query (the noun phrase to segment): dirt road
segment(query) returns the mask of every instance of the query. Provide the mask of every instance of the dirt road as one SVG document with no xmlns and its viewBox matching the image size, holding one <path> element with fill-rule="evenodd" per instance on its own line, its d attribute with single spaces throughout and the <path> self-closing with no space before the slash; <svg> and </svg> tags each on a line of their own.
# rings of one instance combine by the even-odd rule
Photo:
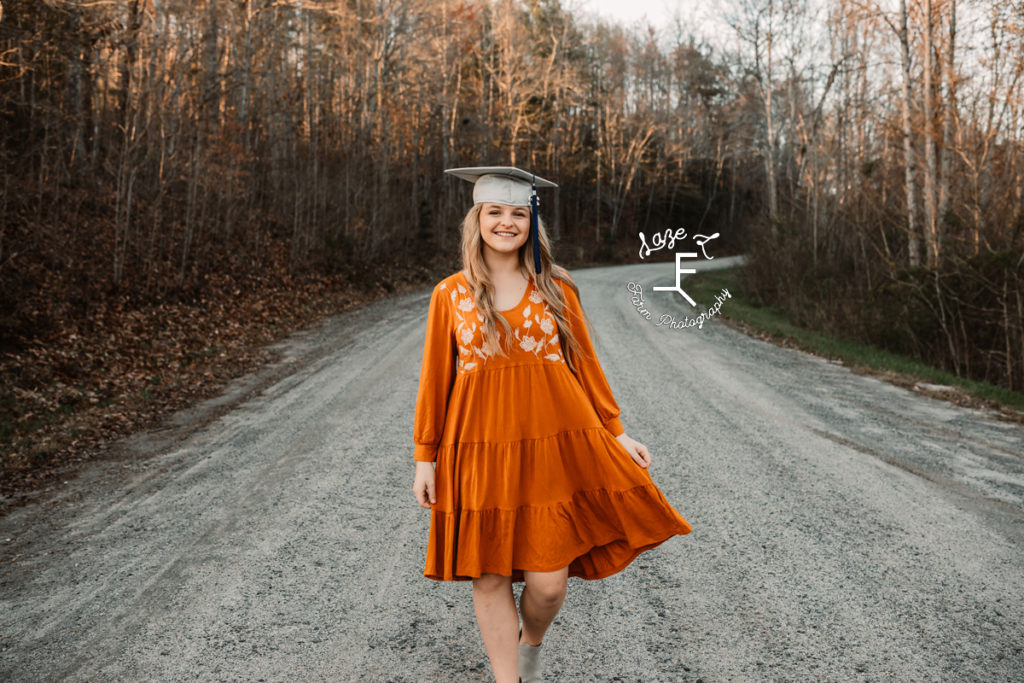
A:
<svg viewBox="0 0 1024 683">
<path fill-rule="evenodd" d="M 638 314 L 625 285 L 642 282 L 650 311 L 682 316 L 690 306 L 650 287 L 671 282 L 671 264 L 576 271 L 601 358 L 629 434 L 650 447 L 653 477 L 695 530 L 646 554 L 620 574 L 600 582 L 571 581 L 565 607 L 546 639 L 551 681 L 848 681 L 1024 681 L 1024 427 L 929 399 L 805 354 L 751 339 L 713 320 L 701 329 L 660 328 Z M 412 501 L 412 422 L 429 295 L 426 290 L 344 314 L 283 343 L 283 361 L 235 384 L 224 397 L 178 417 L 176 427 L 125 441 L 121 455 L 75 479 L 50 501 L 11 512 L 0 524 L 0 681 L 487 681 L 490 673 L 475 625 L 469 585 L 436 583 L 422 577 L 428 515 Z"/>
</svg>

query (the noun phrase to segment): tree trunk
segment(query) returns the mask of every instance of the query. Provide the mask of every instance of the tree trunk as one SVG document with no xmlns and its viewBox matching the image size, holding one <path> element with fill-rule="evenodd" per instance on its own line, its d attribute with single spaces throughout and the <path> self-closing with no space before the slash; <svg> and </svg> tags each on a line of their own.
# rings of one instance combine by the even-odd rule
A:
<svg viewBox="0 0 1024 683">
<path fill-rule="evenodd" d="M 924 61 L 923 66 L 924 87 L 923 100 L 924 130 L 924 195 L 926 255 L 927 265 L 932 268 L 937 268 L 938 262 L 936 188 L 937 165 L 936 154 L 936 135 L 934 115 L 934 68 L 933 5 L 932 0 L 926 0 L 925 5 Z"/>
<path fill-rule="evenodd" d="M 763 79 L 762 87 L 765 111 L 766 141 L 767 148 L 765 158 L 768 187 L 768 202 L 770 227 L 772 235 L 776 235 L 777 229 L 776 224 L 778 213 L 776 178 L 774 121 L 772 97 L 773 93 L 773 50 L 774 34 L 773 17 L 774 1 L 769 0 L 766 74 Z"/>
<path fill-rule="evenodd" d="M 912 142 L 911 103 L 911 67 L 907 9 L 906 0 L 900 0 L 900 36 L 903 76 L 901 93 L 905 179 L 905 188 L 907 208 L 908 262 L 911 267 L 920 266 L 920 248 L 916 222 L 916 195 L 915 188 L 916 160 Z"/>
<path fill-rule="evenodd" d="M 942 149 L 941 174 L 939 182 L 939 193 L 937 217 L 936 254 L 941 253 L 947 223 L 950 204 L 950 182 L 952 153 L 952 131 L 956 118 L 955 40 L 956 34 L 956 0 L 950 0 L 949 35 L 945 67 L 946 91 L 947 95 L 943 110 Z"/>
</svg>

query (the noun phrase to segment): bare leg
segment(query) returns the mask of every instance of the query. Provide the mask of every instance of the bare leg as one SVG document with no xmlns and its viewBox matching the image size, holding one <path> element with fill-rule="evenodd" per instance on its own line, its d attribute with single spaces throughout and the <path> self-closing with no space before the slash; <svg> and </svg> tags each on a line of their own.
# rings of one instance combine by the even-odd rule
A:
<svg viewBox="0 0 1024 683">
<path fill-rule="evenodd" d="M 496 683 L 517 683 L 519 678 L 517 644 L 518 618 L 512 588 L 511 578 L 493 574 L 483 574 L 480 578 L 473 578 L 473 599 L 476 616 L 484 644 L 490 660 Z"/>
<path fill-rule="evenodd" d="M 532 645 L 540 645 L 546 632 L 562 605 L 566 594 L 568 571 L 568 567 L 552 572 L 524 571 L 525 586 L 520 597 L 520 611 L 522 618 L 522 631 L 520 642 Z"/>
</svg>

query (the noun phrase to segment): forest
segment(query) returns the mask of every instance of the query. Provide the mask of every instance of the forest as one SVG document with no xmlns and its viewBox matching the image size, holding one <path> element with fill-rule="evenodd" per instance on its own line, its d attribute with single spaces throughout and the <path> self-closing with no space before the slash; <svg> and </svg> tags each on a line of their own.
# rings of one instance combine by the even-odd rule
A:
<svg viewBox="0 0 1024 683">
<path fill-rule="evenodd" d="M 541 207 L 563 264 L 636 263 L 639 231 L 719 232 L 721 252 L 750 254 L 739 284 L 746 296 L 783 311 L 799 324 L 864 341 L 954 372 L 1019 391 L 1024 384 L 1024 3 L 1019 0 L 726 0 L 714 5 L 714 26 L 678 17 L 670 26 L 620 25 L 556 0 L 4 0 L 0 26 L 0 348 L 4 356 L 4 411 L 23 423 L 26 401 L 38 400 L 35 414 L 115 393 L 112 368 L 97 357 L 90 371 L 73 352 L 31 373 L 23 365 L 50 343 L 116 334 L 102 323 L 112 309 L 174 330 L 173 310 L 336 276 L 370 290 L 387 273 L 415 270 L 422 284 L 456 263 L 459 223 L 470 203 L 468 190 L 441 173 L 444 168 L 494 164 L 529 168 L 561 186 Z M 108 375 L 97 389 L 57 396 L 42 389 L 93 372 Z M 7 441 L 25 430 L 7 426 Z"/>
</svg>

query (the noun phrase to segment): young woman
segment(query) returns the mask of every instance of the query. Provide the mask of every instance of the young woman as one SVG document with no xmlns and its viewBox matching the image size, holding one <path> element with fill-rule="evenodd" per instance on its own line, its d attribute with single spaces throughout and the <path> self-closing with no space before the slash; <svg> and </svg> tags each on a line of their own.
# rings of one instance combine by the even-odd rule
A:
<svg viewBox="0 0 1024 683">
<path fill-rule="evenodd" d="M 474 205 L 462 222 L 462 270 L 441 280 L 432 291 L 414 424 L 416 470 L 413 491 L 420 505 L 432 510 L 424 576 L 437 580 L 472 580 L 475 614 L 497 683 L 540 681 L 540 646 L 565 597 L 568 576 L 597 580 L 619 572 L 640 554 L 672 536 L 690 533 L 692 527 L 666 500 L 649 475 L 649 449 L 627 435 L 619 419 L 620 411 L 596 357 L 576 286 L 567 270 L 552 263 L 549 238 L 531 203 L 531 185 L 553 188 L 554 184 L 509 166 L 448 170 L 474 183 Z M 517 612 L 511 583 L 525 581 Z"/>
</svg>

